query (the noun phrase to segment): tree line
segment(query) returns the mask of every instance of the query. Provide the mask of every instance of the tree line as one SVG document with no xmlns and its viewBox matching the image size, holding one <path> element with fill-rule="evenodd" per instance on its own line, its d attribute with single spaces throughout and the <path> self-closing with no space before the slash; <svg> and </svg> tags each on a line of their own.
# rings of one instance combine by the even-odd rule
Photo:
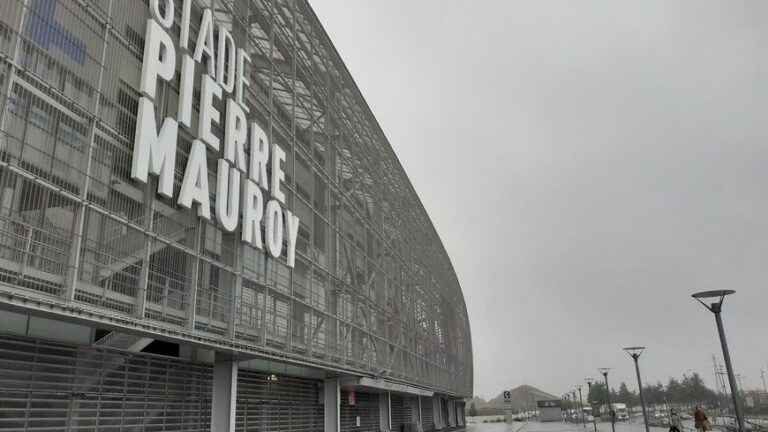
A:
<svg viewBox="0 0 768 432">
<path fill-rule="evenodd" d="M 694 373 L 690 375 L 683 375 L 681 379 L 670 378 L 666 386 L 659 381 L 655 384 L 643 386 L 643 394 L 647 405 L 664 404 L 686 404 L 690 403 L 709 404 L 716 404 L 720 397 L 718 393 L 706 386 L 698 373 Z M 628 405 L 636 405 L 640 403 L 638 392 L 629 389 L 626 383 L 622 382 L 618 389 L 611 388 L 611 400 L 615 403 L 624 403 Z M 602 383 L 595 383 L 590 388 L 587 399 L 591 405 L 600 405 L 606 403 L 607 399 L 606 385 Z"/>
</svg>

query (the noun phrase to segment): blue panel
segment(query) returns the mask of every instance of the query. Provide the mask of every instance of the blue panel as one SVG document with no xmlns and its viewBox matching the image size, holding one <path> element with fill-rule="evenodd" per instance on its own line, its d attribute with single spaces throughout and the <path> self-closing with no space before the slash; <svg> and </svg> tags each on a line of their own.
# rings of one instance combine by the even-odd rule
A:
<svg viewBox="0 0 768 432">
<path fill-rule="evenodd" d="M 78 64 L 83 65 L 86 57 L 86 47 L 85 42 L 75 36 L 56 21 L 55 13 L 58 5 L 58 0 L 32 0 L 30 5 L 29 16 L 24 34 L 43 49 L 50 50 L 52 46 L 57 48 Z"/>
</svg>

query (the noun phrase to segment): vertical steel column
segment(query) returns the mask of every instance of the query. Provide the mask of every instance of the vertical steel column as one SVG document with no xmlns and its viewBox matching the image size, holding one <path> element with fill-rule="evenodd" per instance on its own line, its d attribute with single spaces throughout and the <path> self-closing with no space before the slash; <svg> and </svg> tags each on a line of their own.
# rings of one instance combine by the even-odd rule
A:
<svg viewBox="0 0 768 432">
<path fill-rule="evenodd" d="M 212 405 L 211 412 L 211 430 L 218 432 L 235 432 L 235 417 L 237 390 L 238 362 L 230 356 L 216 351 L 213 372 Z"/>
<path fill-rule="evenodd" d="M 196 309 L 196 305 L 197 301 L 199 272 L 200 266 L 200 256 L 202 253 L 203 244 L 202 237 L 205 222 L 200 218 L 196 218 L 196 226 L 194 232 L 194 255 L 191 256 L 192 264 L 191 268 L 189 272 L 191 274 L 190 287 L 187 316 L 187 328 L 192 331 L 195 331 Z"/>
<path fill-rule="evenodd" d="M 87 208 L 85 203 L 88 199 L 88 192 L 90 187 L 96 131 L 100 113 L 102 89 L 106 58 L 107 48 L 111 26 L 110 22 L 113 2 L 109 0 L 107 14 L 107 20 L 103 23 L 104 27 L 103 43 L 100 61 L 100 66 L 94 103 L 93 116 L 90 126 L 89 135 L 89 142 L 84 183 L 80 196 L 84 202 L 78 204 L 72 232 L 73 240 L 70 250 L 69 264 L 69 274 L 65 283 L 66 291 L 65 300 L 70 301 L 74 300 L 75 293 L 77 288 L 78 276 L 80 265 L 80 253 L 82 246 L 85 216 Z"/>
<path fill-rule="evenodd" d="M 423 426 L 422 405 L 422 398 L 419 394 L 419 396 L 417 396 L 418 406 L 418 416 L 417 431 L 422 432 L 424 431 Z"/>
<path fill-rule="evenodd" d="M 291 162 L 292 166 L 291 179 L 290 210 L 295 213 L 296 205 L 296 147 L 297 143 L 296 136 L 296 106 L 297 102 L 296 91 L 296 60 L 297 54 L 296 31 L 297 33 L 296 19 L 295 2 L 290 2 L 289 6 L 291 9 L 291 30 L 290 34 L 291 38 L 290 42 L 291 58 Z M 295 283 L 295 268 L 289 268 L 290 278 L 290 288 L 291 298 L 288 325 L 288 331 L 289 347 L 293 347 L 293 338 L 295 322 L 296 296 L 294 289 Z M 311 284 L 312 274 L 312 265 L 307 266 L 307 275 L 306 284 Z M 304 341 L 300 341 L 306 344 L 306 335 L 304 335 Z M 306 327 L 306 323 L 302 323 L 302 325 Z"/>
<path fill-rule="evenodd" d="M 380 431 L 385 432 L 391 431 L 391 401 L 389 392 L 382 392 L 379 396 L 379 415 Z"/>
<path fill-rule="evenodd" d="M 21 39 L 21 32 L 24 26 L 26 16 L 28 0 L 22 0 L 21 10 L 19 14 L 18 31 L 14 45 L 13 52 L 9 61 L 9 70 L 7 84 L 5 90 L 5 102 L 0 110 L 0 132 L 5 132 L 5 116 L 7 101 L 13 89 L 13 84 L 18 66 L 19 58 L 19 47 Z M 0 133 L 0 138 L 4 138 L 0 142 L 0 149 L 5 150 L 5 135 Z"/>
<path fill-rule="evenodd" d="M 235 271 L 233 276 L 234 278 L 234 285 L 233 283 L 229 307 L 228 327 L 227 332 L 229 337 L 234 340 L 236 337 L 236 327 L 238 315 L 238 306 L 242 293 L 242 257 L 244 248 L 249 246 L 238 244 L 240 239 L 236 236 L 233 240 L 236 242 L 234 250 L 235 255 L 234 260 L 234 265 Z"/>
<path fill-rule="evenodd" d="M 340 432 L 340 378 L 330 378 L 324 380 L 324 432 Z"/>
<path fill-rule="evenodd" d="M 8 61 L 8 67 L 7 84 L 5 85 L 4 92 L 0 97 L 5 97 L 0 108 L 0 151 L 6 151 L 6 146 L 7 134 L 5 125 L 7 106 L 13 87 L 18 68 L 21 37 L 21 32 L 24 26 L 26 16 L 28 0 L 21 0 L 21 10 L 19 14 L 18 29 L 14 43 L 13 50 Z M 4 216 L 10 216 L 12 209 L 17 208 L 21 193 L 21 181 L 17 178 L 12 187 L 4 187 L 0 199 L 0 211 L 2 211 Z M 8 208 L 4 205 L 9 202 Z M 4 225 L 2 229 L 7 229 Z"/>
<path fill-rule="evenodd" d="M 138 283 L 138 287 L 136 295 L 134 316 L 140 319 L 145 319 L 146 300 L 149 282 L 149 268 L 151 260 L 152 250 L 152 242 L 156 240 L 144 234 L 144 243 L 141 260 L 142 264 Z M 154 201 L 154 192 L 156 189 L 156 180 L 149 177 L 143 191 L 144 215 L 143 227 L 146 232 L 151 232 L 153 228 Z"/>
</svg>

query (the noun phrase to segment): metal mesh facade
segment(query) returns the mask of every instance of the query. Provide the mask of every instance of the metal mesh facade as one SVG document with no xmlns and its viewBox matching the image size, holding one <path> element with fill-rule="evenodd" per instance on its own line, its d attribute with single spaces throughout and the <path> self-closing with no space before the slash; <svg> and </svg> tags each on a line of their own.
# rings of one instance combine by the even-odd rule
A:
<svg viewBox="0 0 768 432">
<path fill-rule="evenodd" d="M 147 0 L 7 0 L 0 5 L 0 303 L 33 308 L 153 334 L 355 374 L 376 375 L 454 395 L 472 395 L 471 338 L 464 299 L 452 265 L 424 209 L 379 126 L 309 5 L 304 1 L 227 0 L 194 0 L 192 10 L 192 44 L 202 9 L 211 8 L 217 23 L 225 26 L 252 60 L 248 74 L 251 84 L 246 95 L 250 121 L 258 122 L 286 152 L 285 206 L 300 218 L 295 268 L 241 242 L 239 232 L 228 233 L 153 192 L 157 184 L 141 185 L 130 178 L 146 20 L 151 16 Z M 179 92 L 179 76 L 170 83 L 159 83 L 158 117 L 175 114 Z M 175 170 L 175 192 L 179 189 L 192 139 L 188 130 L 180 128 Z M 195 92 L 193 119 L 199 106 L 199 91 Z M 208 150 L 209 166 L 215 166 L 216 155 Z M 209 183 L 214 192 L 216 180 L 212 173 Z"/>
</svg>

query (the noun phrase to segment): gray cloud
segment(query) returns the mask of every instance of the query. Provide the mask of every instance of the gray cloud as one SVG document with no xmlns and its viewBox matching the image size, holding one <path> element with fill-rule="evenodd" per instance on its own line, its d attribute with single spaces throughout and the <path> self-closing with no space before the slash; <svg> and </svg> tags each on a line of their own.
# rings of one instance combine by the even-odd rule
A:
<svg viewBox="0 0 768 432">
<path fill-rule="evenodd" d="M 768 346 L 760 342 L 766 328 L 768 228 L 768 3 L 756 1 L 541 2 L 369 1 L 316 0 L 312 4 L 393 145 L 449 251 L 467 298 L 474 340 L 476 393 L 487 397 L 505 385 L 532 384 L 552 392 L 564 392 L 600 366 L 614 367 L 612 383 L 634 383 L 632 364 L 620 348 L 625 345 L 649 345 L 641 363 L 647 381 L 665 380 L 693 368 L 711 383 L 711 354 L 720 352 L 712 317 L 688 297 L 699 289 L 732 288 L 739 292 L 727 301 L 725 319 L 737 372 L 744 374 L 749 388 L 760 386 L 760 369 L 768 360 Z"/>
</svg>

